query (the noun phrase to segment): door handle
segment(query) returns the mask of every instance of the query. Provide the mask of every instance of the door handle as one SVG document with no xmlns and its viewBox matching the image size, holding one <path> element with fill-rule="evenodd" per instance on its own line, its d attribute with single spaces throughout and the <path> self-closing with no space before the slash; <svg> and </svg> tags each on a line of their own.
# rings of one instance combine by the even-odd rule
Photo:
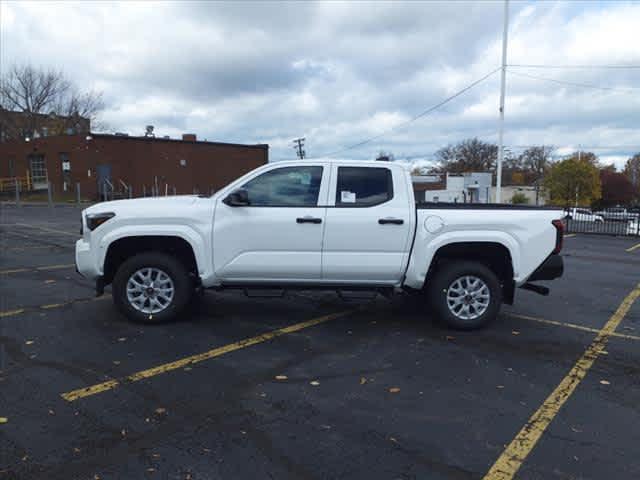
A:
<svg viewBox="0 0 640 480">
<path fill-rule="evenodd" d="M 405 222 L 404 221 L 403 219 L 391 218 L 382 218 L 378 220 L 378 223 L 382 225 L 388 224 L 401 225 Z"/>
<path fill-rule="evenodd" d="M 322 220 L 321 218 L 307 216 L 303 217 L 300 217 L 296 219 L 297 224 L 310 223 L 315 224 L 319 224 L 323 221 Z"/>
</svg>

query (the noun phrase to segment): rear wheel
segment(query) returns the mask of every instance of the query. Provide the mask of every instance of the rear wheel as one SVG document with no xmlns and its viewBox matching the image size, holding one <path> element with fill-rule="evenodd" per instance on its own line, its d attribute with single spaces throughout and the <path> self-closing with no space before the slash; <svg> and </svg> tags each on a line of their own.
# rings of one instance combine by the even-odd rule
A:
<svg viewBox="0 0 640 480">
<path fill-rule="evenodd" d="M 471 261 L 450 261 L 441 266 L 428 281 L 428 292 L 430 304 L 435 311 L 439 319 L 452 328 L 464 330 L 470 330 L 483 327 L 497 316 L 502 302 L 502 291 L 500 283 L 493 271 L 483 264 Z"/>
<path fill-rule="evenodd" d="M 148 252 L 136 255 L 123 262 L 118 269 L 113 281 L 113 296 L 114 302 L 120 311 L 129 319 L 136 322 L 149 323 L 160 323 L 172 320 L 185 311 L 193 292 L 192 282 L 185 267 L 180 261 L 169 255 L 158 252 Z"/>
</svg>

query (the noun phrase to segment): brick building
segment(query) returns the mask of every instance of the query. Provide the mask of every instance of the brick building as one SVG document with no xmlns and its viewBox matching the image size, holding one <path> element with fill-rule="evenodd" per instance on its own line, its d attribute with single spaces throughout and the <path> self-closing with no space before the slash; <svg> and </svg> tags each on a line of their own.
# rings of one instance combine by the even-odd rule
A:
<svg viewBox="0 0 640 480">
<path fill-rule="evenodd" d="M 42 137 L 28 141 L 16 140 L 0 143 L 0 178 L 17 177 L 32 190 L 46 189 L 49 181 L 55 193 L 75 191 L 76 183 L 80 183 L 81 195 L 85 199 L 114 198 L 128 196 L 130 187 L 134 196 L 149 195 L 154 188 L 160 194 L 168 193 L 188 194 L 196 192 L 206 193 L 218 189 L 247 172 L 268 162 L 268 145 L 248 145 L 202 141 L 197 141 L 195 135 L 184 135 L 182 140 L 176 139 L 97 134 L 84 135 L 66 135 Z"/>
</svg>

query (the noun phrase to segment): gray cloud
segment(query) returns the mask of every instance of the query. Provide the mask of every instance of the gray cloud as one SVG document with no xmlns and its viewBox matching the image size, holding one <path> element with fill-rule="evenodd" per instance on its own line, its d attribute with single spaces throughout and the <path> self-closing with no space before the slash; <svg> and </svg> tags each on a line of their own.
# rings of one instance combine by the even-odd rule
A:
<svg viewBox="0 0 640 480">
<path fill-rule="evenodd" d="M 57 3 L 2 2 L 0 66 L 24 61 L 63 69 L 82 87 L 103 90 L 107 106 L 103 117 L 116 130 L 142 134 L 145 124 L 155 124 L 157 134 L 177 135 L 188 130 L 210 140 L 271 143 L 271 159 L 291 158 L 290 139 L 306 135 L 309 155 L 320 155 L 388 130 L 499 66 L 502 16 L 502 2 L 218 2 L 134 3 L 79 2 Z M 640 3 L 512 2 L 509 63 L 581 64 L 640 63 L 640 52 L 636 47 L 634 29 L 640 21 Z M 640 145 L 640 136 L 634 128 L 640 120 L 639 96 L 574 87 L 509 75 L 507 86 L 506 143 L 513 145 L 549 143 L 568 148 L 579 144 Z M 397 157 L 427 158 L 438 148 L 471 135 L 496 140 L 499 79 L 497 74 L 432 115 L 344 155 L 351 158 L 371 158 L 381 149 L 394 152 Z M 512 70 L 566 81 L 624 88 L 640 86 L 640 70 Z M 620 163 L 630 151 L 612 148 L 598 151 Z"/>
</svg>

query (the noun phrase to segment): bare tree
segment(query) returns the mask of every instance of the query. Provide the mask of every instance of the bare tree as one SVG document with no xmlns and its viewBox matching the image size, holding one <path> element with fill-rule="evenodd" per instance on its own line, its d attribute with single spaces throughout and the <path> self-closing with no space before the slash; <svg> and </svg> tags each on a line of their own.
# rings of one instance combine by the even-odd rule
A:
<svg viewBox="0 0 640 480">
<path fill-rule="evenodd" d="M 491 172 L 495 170 L 495 165 L 497 158 L 498 148 L 495 144 L 484 142 L 476 138 L 471 138 L 460 142 L 454 145 L 449 145 L 437 151 L 435 155 L 441 171 L 447 171 L 453 173 L 460 173 L 473 171 L 478 172 Z"/>
<path fill-rule="evenodd" d="M 55 133 L 65 133 L 68 128 L 74 128 L 80 122 L 95 121 L 97 114 L 103 109 L 102 94 L 94 91 L 81 92 L 61 71 L 38 68 L 31 65 L 14 65 L 0 79 L 0 131 L 5 139 L 20 138 L 30 136 L 39 131 L 44 124 L 55 125 Z M 56 122 L 50 121 L 54 114 Z M 19 111 L 21 115 L 14 114 Z"/>
<path fill-rule="evenodd" d="M 526 176 L 527 183 L 533 183 L 535 187 L 536 197 L 536 206 L 539 202 L 539 197 L 540 189 L 543 183 L 544 177 L 549 168 L 554 148 L 551 146 L 543 146 L 537 146 L 529 147 L 518 157 L 520 166 Z"/>
</svg>

